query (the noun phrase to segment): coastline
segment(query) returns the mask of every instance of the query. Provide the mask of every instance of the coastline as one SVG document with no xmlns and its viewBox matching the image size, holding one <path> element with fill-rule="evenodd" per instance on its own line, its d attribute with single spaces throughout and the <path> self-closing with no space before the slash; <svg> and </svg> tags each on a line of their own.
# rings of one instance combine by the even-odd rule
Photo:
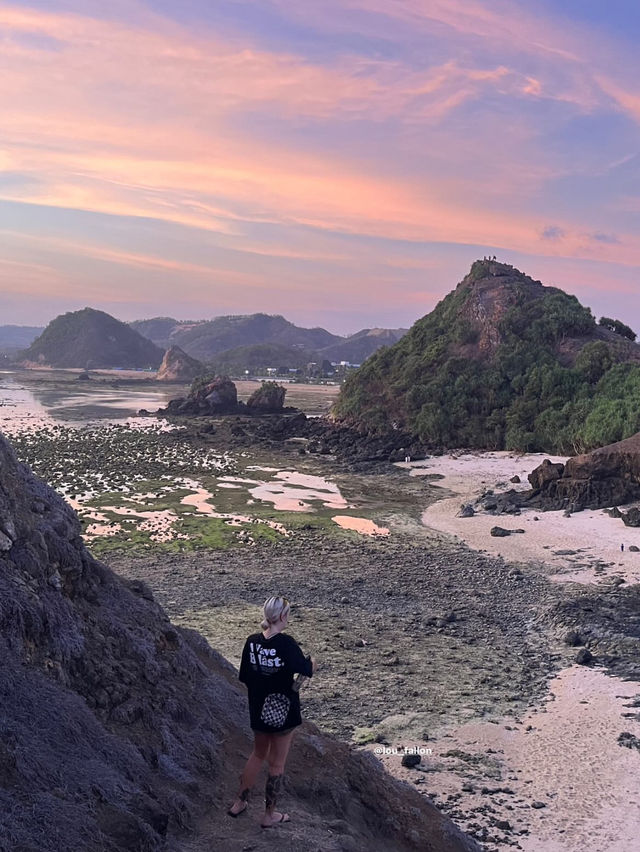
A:
<svg viewBox="0 0 640 852">
<path fill-rule="evenodd" d="M 411 476 L 439 476 L 432 485 L 455 493 L 455 497 L 445 496 L 430 505 L 422 514 L 422 523 L 433 530 L 451 536 L 475 550 L 499 556 L 512 563 L 536 564 L 552 581 L 588 584 L 611 582 L 613 578 L 620 577 L 628 583 L 640 583 L 640 552 L 629 551 L 630 545 L 640 547 L 640 528 L 630 528 L 601 510 L 584 510 L 566 517 L 562 511 L 543 512 L 532 509 L 523 509 L 520 515 L 498 515 L 480 512 L 469 518 L 457 517 L 462 504 L 473 504 L 485 490 L 504 491 L 508 489 L 527 490 L 529 486 L 526 477 L 544 458 L 564 462 L 566 458 L 535 454 L 522 455 L 503 452 L 447 455 L 407 464 L 399 463 L 397 467 L 406 468 Z M 490 536 L 490 529 L 496 525 L 511 530 L 524 528 L 525 533 L 499 538 Z M 520 484 L 511 484 L 510 479 L 517 475 L 521 480 Z"/>
<path fill-rule="evenodd" d="M 637 791 L 638 745 L 625 748 L 618 738 L 624 732 L 640 744 L 640 684 L 611 675 L 606 668 L 572 664 L 559 670 L 548 682 L 547 695 L 524 713 L 441 726 L 427 744 L 432 750 L 415 769 L 402 767 L 400 755 L 406 749 L 425 747 L 425 743 L 401 738 L 392 743 L 396 753 L 379 757 L 393 776 L 420 786 L 466 830 L 492 850 L 508 843 L 525 852 L 626 852 L 634 846 L 640 819 L 640 796 Z M 477 513 L 471 517 L 458 517 L 461 504 L 473 504 L 483 492 L 528 488 L 526 477 L 546 456 L 499 453 L 455 453 L 411 463 L 397 463 L 412 476 L 427 477 L 443 494 L 421 514 L 424 526 L 481 554 L 492 555 L 557 584 L 574 584 L 593 590 L 640 581 L 640 553 L 629 551 L 629 544 L 640 544 L 640 529 L 629 529 L 602 511 L 585 511 L 567 517 L 561 512 L 522 511 L 518 516 Z M 490 528 L 497 525 L 526 531 L 503 538 L 491 537 Z M 516 475 L 522 484 L 509 482 Z"/>
<path fill-rule="evenodd" d="M 333 455 L 301 454 L 299 442 L 228 443 L 227 430 L 144 437 L 128 429 L 107 426 L 95 438 L 141 449 L 166 443 L 167 476 L 176 476 L 175 458 L 193 465 L 191 495 L 164 495 L 156 509 L 202 510 L 189 524 L 217 524 L 213 511 L 249 511 L 269 523 L 284 521 L 294 534 L 251 541 L 229 526 L 226 550 L 203 548 L 186 554 L 159 540 L 147 552 L 131 548 L 109 553 L 107 562 L 124 577 L 144 580 L 175 623 L 199 630 L 232 664 L 263 600 L 277 589 L 294 600 L 292 634 L 323 663 L 319 675 L 304 691 L 305 717 L 357 747 L 371 750 L 378 744 L 434 749 L 417 770 L 402 767 L 398 756 L 383 761 L 390 772 L 414 785 L 492 852 L 509 844 L 526 852 L 561 852 L 572 814 L 585 804 L 581 819 L 591 832 L 601 828 L 602 850 L 592 844 L 589 852 L 612 850 L 606 831 L 615 830 L 628 846 L 635 810 L 620 811 L 637 751 L 617 745 L 622 731 L 640 737 L 632 705 L 640 686 L 605 675 L 606 656 L 593 644 L 597 667 L 575 666 L 576 649 L 562 639 L 582 615 L 579 604 L 590 593 L 614 609 L 632 579 L 640 554 L 616 551 L 617 534 L 630 545 L 638 532 L 601 512 L 575 514 L 522 512 L 519 516 L 478 514 L 470 518 L 457 518 L 461 503 L 473 502 L 483 490 L 513 488 L 510 478 L 517 473 L 526 489 L 526 476 L 545 456 L 503 453 L 451 454 L 408 464 L 364 464 L 356 471 Z M 281 491 L 293 477 L 299 488 L 323 477 L 319 494 L 298 493 L 297 511 L 280 512 L 284 504 L 254 490 L 254 479 L 272 478 Z M 200 482 L 202 461 L 224 450 L 241 460 L 241 473 L 219 471 L 216 497 Z M 341 493 L 346 513 L 340 526 L 353 525 L 371 536 L 339 527 L 327 498 Z M 590 741 L 605 739 L 606 773 L 591 758 Z M 54 458 L 73 434 L 59 428 L 50 434 Z M 492 525 L 525 529 L 525 533 L 497 539 L 488 534 Z M 597 788 L 598 811 L 590 797 L 591 782 L 583 767 L 604 780 Z M 137 500 L 152 498 L 160 482 L 144 482 Z M 562 702 L 549 700 L 550 692 L 560 694 L 565 681 L 575 685 Z M 545 799 L 545 786 L 562 786 L 563 795 Z M 594 515 L 598 542 L 588 539 Z M 572 791 L 566 773 L 577 776 Z M 547 762 L 558 752 L 561 763 Z"/>
</svg>

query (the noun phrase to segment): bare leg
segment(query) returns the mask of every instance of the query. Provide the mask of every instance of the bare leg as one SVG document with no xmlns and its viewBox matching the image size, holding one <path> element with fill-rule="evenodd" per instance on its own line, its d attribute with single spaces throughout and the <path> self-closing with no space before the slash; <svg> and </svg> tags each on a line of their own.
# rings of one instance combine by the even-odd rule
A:
<svg viewBox="0 0 640 852">
<path fill-rule="evenodd" d="M 287 735 L 270 735 L 271 742 L 268 756 L 269 768 L 269 774 L 266 785 L 265 794 L 265 813 L 261 823 L 264 828 L 279 822 L 286 822 L 290 820 L 289 815 L 275 810 L 276 803 L 281 787 L 284 769 L 294 732 L 293 730 Z"/>
<path fill-rule="evenodd" d="M 252 752 L 247 761 L 241 777 L 240 788 L 237 798 L 229 809 L 229 814 L 233 815 L 237 815 L 246 809 L 250 791 L 254 785 L 263 763 L 268 758 L 270 743 L 270 735 L 260 732 L 254 731 L 254 746 Z"/>
</svg>

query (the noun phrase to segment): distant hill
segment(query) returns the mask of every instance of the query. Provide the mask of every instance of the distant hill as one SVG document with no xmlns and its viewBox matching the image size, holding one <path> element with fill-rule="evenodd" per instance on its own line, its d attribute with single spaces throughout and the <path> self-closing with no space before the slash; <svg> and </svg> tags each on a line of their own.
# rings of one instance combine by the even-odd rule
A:
<svg viewBox="0 0 640 852">
<path fill-rule="evenodd" d="M 346 361 L 352 364 L 361 364 L 376 351 L 383 346 L 393 345 L 406 333 L 408 329 L 397 329 L 375 328 L 373 329 L 364 329 L 325 348 L 320 351 L 321 356 L 332 362 Z"/>
<path fill-rule="evenodd" d="M 21 356 L 24 362 L 28 362 L 62 368 L 157 368 L 162 361 L 163 351 L 136 331 L 108 314 L 91 308 L 66 313 L 55 318 Z"/>
<path fill-rule="evenodd" d="M 172 341 L 193 357 L 210 362 L 214 356 L 226 350 L 248 345 L 267 343 L 313 351 L 323 348 L 342 339 L 321 328 L 305 329 L 295 325 L 279 315 L 270 315 L 259 313 L 251 315 L 222 316 L 206 322 L 194 324 L 189 328 L 177 331 L 172 336 Z"/>
<path fill-rule="evenodd" d="M 26 348 L 43 332 L 43 327 L 38 327 L 14 325 L 4 325 L 0 327 L 0 353 L 13 353 Z"/>
<path fill-rule="evenodd" d="M 168 349 L 177 344 L 176 336 L 194 326 L 203 324 L 207 320 L 183 321 L 168 317 L 157 317 L 149 319 L 133 321 L 129 323 L 130 327 L 150 340 L 162 349 Z"/>
<path fill-rule="evenodd" d="M 161 317 L 131 322 L 130 326 L 162 348 L 178 346 L 191 356 L 203 361 L 217 364 L 222 361 L 233 365 L 233 371 L 238 372 L 267 365 L 297 367 L 314 360 L 343 361 L 360 364 L 381 346 L 393 344 L 405 333 L 406 329 L 366 329 L 347 337 L 333 334 L 322 328 L 307 329 L 297 326 L 281 316 L 260 313 L 251 315 L 223 316 L 210 320 L 182 321 Z M 265 354 L 265 361 L 256 364 L 256 358 L 261 352 Z M 278 349 L 251 349 L 257 346 L 272 346 Z"/>
<path fill-rule="evenodd" d="M 560 289 L 545 286 L 507 264 L 477 260 L 464 280 L 426 316 L 419 320 L 399 342 L 376 353 L 346 380 L 333 412 L 334 419 L 375 435 L 404 429 L 430 446 L 553 451 L 571 454 L 622 439 L 640 430 L 640 347 L 627 337 L 634 333 L 616 320 L 598 326 L 590 310 Z"/>
<path fill-rule="evenodd" d="M 210 370 L 222 375 L 241 376 L 247 369 L 251 372 L 269 367 L 282 368 L 302 368 L 315 358 L 314 354 L 298 349 L 271 343 L 264 343 L 237 347 L 222 352 L 213 357 L 210 362 Z"/>
</svg>

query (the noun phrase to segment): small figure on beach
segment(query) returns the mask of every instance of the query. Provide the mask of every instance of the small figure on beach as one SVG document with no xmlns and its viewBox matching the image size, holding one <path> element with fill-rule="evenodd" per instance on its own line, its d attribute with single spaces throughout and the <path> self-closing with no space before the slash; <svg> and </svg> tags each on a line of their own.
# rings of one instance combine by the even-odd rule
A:
<svg viewBox="0 0 640 852">
<path fill-rule="evenodd" d="M 250 635 L 244 645 L 238 679 L 247 685 L 250 721 L 254 736 L 254 746 L 242 774 L 238 796 L 227 812 L 230 816 L 237 817 L 247 809 L 250 791 L 254 785 L 264 761 L 268 761 L 268 775 L 265 792 L 265 811 L 261 821 L 261 828 L 269 828 L 277 824 L 291 821 L 289 814 L 276 811 L 275 807 L 282 783 L 285 765 L 294 732 L 301 723 L 299 688 L 304 678 L 310 678 L 316 669 L 316 664 L 310 656 L 305 656 L 296 641 L 282 630 L 287 626 L 290 613 L 290 602 L 281 595 L 268 598 L 263 607 L 262 632 Z"/>
<path fill-rule="evenodd" d="M 624 552 L 624 544 L 623 542 L 620 546 L 621 553 L 622 552 Z"/>
</svg>

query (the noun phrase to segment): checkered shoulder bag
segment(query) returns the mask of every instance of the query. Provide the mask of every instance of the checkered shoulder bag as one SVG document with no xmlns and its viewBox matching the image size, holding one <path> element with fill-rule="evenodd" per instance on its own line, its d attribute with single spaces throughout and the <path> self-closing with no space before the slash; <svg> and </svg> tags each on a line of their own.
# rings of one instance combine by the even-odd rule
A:
<svg viewBox="0 0 640 852">
<path fill-rule="evenodd" d="M 290 699 L 285 695 L 278 693 L 273 693 L 266 696 L 261 713 L 261 721 L 274 728 L 278 728 L 284 725 L 289 713 L 290 705 Z"/>
</svg>

